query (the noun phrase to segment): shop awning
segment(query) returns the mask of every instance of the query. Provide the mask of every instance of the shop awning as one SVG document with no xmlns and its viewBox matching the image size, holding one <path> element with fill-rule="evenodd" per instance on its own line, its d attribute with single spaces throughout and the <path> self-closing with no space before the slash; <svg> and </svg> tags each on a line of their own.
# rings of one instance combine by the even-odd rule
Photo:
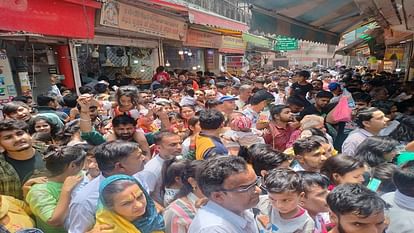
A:
<svg viewBox="0 0 414 233">
<path fill-rule="evenodd" d="M 243 32 L 247 32 L 248 28 L 248 25 L 225 17 L 220 15 L 205 11 L 200 9 L 196 9 L 191 7 L 189 7 L 189 17 L 190 23 L 208 26 L 211 27 L 221 29 L 229 29 L 235 31 Z"/>
<path fill-rule="evenodd" d="M 384 30 L 381 28 L 373 28 L 375 29 L 370 29 L 364 32 L 361 37 L 349 44 L 336 50 L 334 54 L 344 55 L 348 55 L 350 54 L 356 49 L 363 46 L 363 45 L 368 44 L 371 40 L 375 40 L 379 37 L 382 37 Z"/>
<path fill-rule="evenodd" d="M 272 44 L 273 46 L 272 40 L 269 39 L 264 37 L 255 35 L 248 33 L 243 33 L 243 35 L 242 37 L 244 42 L 248 42 L 247 43 L 248 48 L 257 48 L 268 49 L 268 50 L 272 49 Z"/>
<path fill-rule="evenodd" d="M 254 0 L 256 1 L 249 1 L 253 4 L 252 9 L 252 17 L 250 31 L 254 33 L 260 33 L 275 35 L 283 35 L 300 39 L 329 44 L 338 44 L 340 39 L 340 35 L 356 25 L 358 25 L 369 17 L 361 14 L 359 9 L 353 0 L 312 0 L 281 0 L 277 1 L 271 0 Z"/>
<path fill-rule="evenodd" d="M 95 10 L 100 8 L 101 4 L 95 1 L 89 0 L 39 0 L 35 1 L 0 1 L 0 12 L 2 12 L 2 16 L 0 22 L 0 30 L 6 31 L 17 32 L 21 31 L 46 35 L 74 38 L 93 38 L 94 34 L 95 16 Z"/>
</svg>

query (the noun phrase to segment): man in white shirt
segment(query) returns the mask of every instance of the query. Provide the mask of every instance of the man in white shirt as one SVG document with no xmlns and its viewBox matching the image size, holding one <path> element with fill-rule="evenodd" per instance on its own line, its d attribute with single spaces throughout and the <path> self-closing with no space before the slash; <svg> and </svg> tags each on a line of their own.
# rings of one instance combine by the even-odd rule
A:
<svg viewBox="0 0 414 233">
<path fill-rule="evenodd" d="M 206 160 L 204 167 L 197 178 L 197 182 L 201 190 L 206 196 L 208 200 L 207 204 L 199 209 L 189 228 L 189 233 L 215 233 L 219 232 L 224 233 L 259 233 L 258 228 L 252 212 L 251 208 L 257 205 L 259 198 L 261 182 L 261 178 L 257 177 L 252 167 L 247 164 L 242 158 L 235 156 L 221 156 Z"/>
<path fill-rule="evenodd" d="M 159 203 L 163 203 L 163 200 L 161 186 L 163 182 L 162 171 L 165 162 L 172 159 L 181 154 L 181 140 L 180 136 L 174 133 L 166 131 L 162 131 L 154 135 L 154 140 L 159 149 L 159 153 L 146 163 L 143 171 L 139 172 L 138 175 L 148 186 L 149 192 L 155 201 Z"/>
<path fill-rule="evenodd" d="M 134 176 L 146 189 L 146 185 L 137 177 L 136 173 L 143 170 L 144 166 L 144 156 L 138 144 L 134 142 L 118 141 L 114 141 L 110 142 L 106 142 L 96 147 L 95 156 L 98 166 L 101 171 L 101 175 L 97 177 L 85 186 L 71 201 L 67 218 L 65 222 L 65 227 L 69 233 L 82 233 L 91 229 L 95 223 L 95 214 L 97 210 L 97 206 L 99 197 L 99 184 L 107 177 L 117 174 L 124 174 Z"/>
<path fill-rule="evenodd" d="M 378 135 L 382 129 L 386 127 L 388 119 L 385 116 L 383 112 L 373 107 L 365 108 L 359 110 L 355 121 L 359 127 L 351 132 L 344 142 L 342 146 L 342 154 L 352 156 L 354 155 L 359 144 L 360 144 L 368 137 Z"/>
</svg>

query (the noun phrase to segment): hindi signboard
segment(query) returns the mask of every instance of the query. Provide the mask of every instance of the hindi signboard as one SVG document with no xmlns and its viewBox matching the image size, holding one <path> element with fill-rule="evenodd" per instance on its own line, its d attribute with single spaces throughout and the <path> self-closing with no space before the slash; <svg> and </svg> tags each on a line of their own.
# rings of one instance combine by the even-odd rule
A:
<svg viewBox="0 0 414 233">
<path fill-rule="evenodd" d="M 100 20 L 100 25 L 111 27 L 132 31 L 174 40 L 182 41 L 186 41 L 187 29 L 187 24 L 183 21 L 152 12 L 133 6 L 115 1 L 108 1 L 102 5 Z"/>
<path fill-rule="evenodd" d="M 297 50 L 298 48 L 298 40 L 294 38 L 286 37 L 282 36 L 278 36 L 277 38 L 276 36 L 276 42 L 274 50 L 278 51 L 282 51 Z"/>
</svg>

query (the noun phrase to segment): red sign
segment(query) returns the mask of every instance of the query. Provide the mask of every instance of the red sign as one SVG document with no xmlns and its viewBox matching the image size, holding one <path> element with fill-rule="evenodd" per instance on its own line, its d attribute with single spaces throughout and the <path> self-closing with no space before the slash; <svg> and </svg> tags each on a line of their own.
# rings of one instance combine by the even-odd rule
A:
<svg viewBox="0 0 414 233">
<path fill-rule="evenodd" d="M 100 3 L 90 0 L 86 0 L 82 1 L 78 0 L 21 0 L 17 1 L 13 0 L 4 0 L 0 2 L 1 21 L 0 22 L 0 30 L 9 31 L 21 31 L 55 36 L 75 38 L 94 38 L 95 13 L 95 9 L 100 7 Z"/>
</svg>

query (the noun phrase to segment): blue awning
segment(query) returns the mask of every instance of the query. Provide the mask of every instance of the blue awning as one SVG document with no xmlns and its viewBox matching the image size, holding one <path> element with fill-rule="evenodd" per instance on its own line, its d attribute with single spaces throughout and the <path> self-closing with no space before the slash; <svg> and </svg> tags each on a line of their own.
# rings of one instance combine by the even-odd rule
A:
<svg viewBox="0 0 414 233">
<path fill-rule="evenodd" d="M 251 33 L 278 35 L 284 35 L 300 39 L 329 44 L 338 44 L 340 39 L 341 34 L 369 19 L 369 17 L 362 14 L 353 0 L 261 0 L 250 1 L 252 4 L 252 18 L 250 28 Z"/>
</svg>

